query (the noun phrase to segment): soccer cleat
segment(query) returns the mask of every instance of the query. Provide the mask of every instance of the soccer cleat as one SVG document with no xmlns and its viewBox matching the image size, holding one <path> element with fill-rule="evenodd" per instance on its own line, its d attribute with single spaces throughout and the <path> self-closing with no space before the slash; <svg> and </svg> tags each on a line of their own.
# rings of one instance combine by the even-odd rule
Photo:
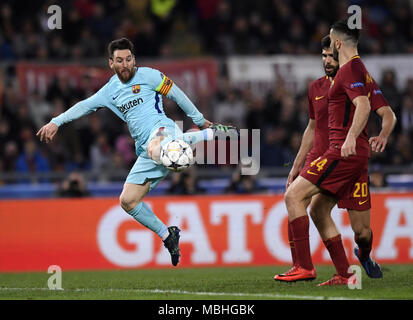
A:
<svg viewBox="0 0 413 320">
<path fill-rule="evenodd" d="M 169 235 L 164 241 L 164 245 L 168 250 L 171 256 L 171 261 L 174 267 L 175 266 L 179 263 L 180 256 L 179 241 L 180 236 L 179 234 L 181 230 L 178 227 L 174 226 L 170 226 L 172 227 L 168 227 Z"/>
<path fill-rule="evenodd" d="M 237 127 L 230 125 L 226 125 L 215 123 L 214 123 L 209 126 L 214 132 L 215 135 L 217 132 L 222 133 L 230 133 L 234 131 L 234 129 L 238 136 L 240 133 L 239 129 Z"/>
<path fill-rule="evenodd" d="M 376 262 L 370 257 L 366 260 L 362 261 L 359 254 L 360 254 L 359 249 L 357 246 L 354 250 L 355 255 L 356 255 L 367 274 L 370 278 L 383 278 L 383 276 L 382 271 L 380 265 Z"/>
<path fill-rule="evenodd" d="M 325 286 L 344 285 L 352 284 L 356 284 L 357 280 L 358 279 L 354 276 L 352 276 L 348 278 L 343 277 L 337 274 L 335 274 L 332 278 L 328 280 L 317 285 L 318 287 Z"/>
<path fill-rule="evenodd" d="M 278 281 L 291 282 L 306 280 L 313 280 L 316 278 L 317 274 L 315 269 L 309 270 L 303 268 L 299 266 L 295 267 L 294 267 L 288 271 L 288 276 L 287 274 L 274 276 L 274 280 Z"/>
<path fill-rule="evenodd" d="M 299 266 L 296 264 L 294 265 L 292 265 L 294 266 L 290 268 L 287 272 L 273 276 L 275 277 L 272 277 L 276 280 L 278 280 L 278 278 L 280 278 L 291 275 L 292 274 L 294 274 Z"/>
</svg>

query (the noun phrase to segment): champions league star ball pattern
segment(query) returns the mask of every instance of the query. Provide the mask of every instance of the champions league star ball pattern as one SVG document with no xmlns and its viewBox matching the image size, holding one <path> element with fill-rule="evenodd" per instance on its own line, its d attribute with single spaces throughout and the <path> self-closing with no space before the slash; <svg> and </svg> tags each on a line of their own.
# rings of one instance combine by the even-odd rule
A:
<svg viewBox="0 0 413 320">
<path fill-rule="evenodd" d="M 190 167 L 194 163 L 193 153 L 191 148 L 188 143 L 179 139 L 170 141 L 161 148 L 161 152 L 160 159 L 162 164 L 169 170 L 173 171 L 178 172 Z"/>
</svg>

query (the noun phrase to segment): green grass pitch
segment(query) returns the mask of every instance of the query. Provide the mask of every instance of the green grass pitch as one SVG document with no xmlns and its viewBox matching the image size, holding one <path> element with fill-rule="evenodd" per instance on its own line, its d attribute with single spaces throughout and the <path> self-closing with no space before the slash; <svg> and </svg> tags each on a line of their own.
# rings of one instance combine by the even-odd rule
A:
<svg viewBox="0 0 413 320">
<path fill-rule="evenodd" d="M 51 275 L 46 272 L 22 273 L 0 273 L 0 299 L 51 299 L 55 300 L 64 299 L 100 300 L 105 299 L 125 300 L 130 299 L 159 300 L 262 300 L 292 300 L 357 299 L 406 299 L 413 300 L 413 265 L 383 265 L 384 279 L 369 279 L 363 269 L 362 276 L 362 289 L 350 289 L 346 286 L 332 287 L 317 287 L 318 283 L 328 280 L 335 272 L 334 266 L 317 266 L 318 277 L 314 281 L 290 283 L 279 283 L 272 280 L 273 275 L 285 271 L 286 266 L 244 267 L 202 268 L 174 268 L 145 270 L 96 271 L 68 272 L 62 271 L 62 286 L 64 290 L 48 290 L 47 281 Z"/>
</svg>

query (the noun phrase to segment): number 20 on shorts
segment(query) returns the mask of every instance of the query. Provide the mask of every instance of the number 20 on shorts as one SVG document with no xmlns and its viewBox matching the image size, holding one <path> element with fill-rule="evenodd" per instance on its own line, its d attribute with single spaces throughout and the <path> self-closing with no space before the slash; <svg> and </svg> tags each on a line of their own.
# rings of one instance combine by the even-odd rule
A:
<svg viewBox="0 0 413 320">
<path fill-rule="evenodd" d="M 363 182 L 363 183 L 358 182 L 356 183 L 355 184 L 355 190 L 353 194 L 354 199 L 355 198 L 358 198 L 363 197 L 363 198 L 368 196 L 368 187 L 367 182 Z"/>
</svg>

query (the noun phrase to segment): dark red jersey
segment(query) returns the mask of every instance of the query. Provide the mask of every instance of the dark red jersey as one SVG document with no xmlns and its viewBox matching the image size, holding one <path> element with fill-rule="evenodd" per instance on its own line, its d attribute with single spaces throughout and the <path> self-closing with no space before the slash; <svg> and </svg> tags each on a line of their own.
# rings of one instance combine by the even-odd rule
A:
<svg viewBox="0 0 413 320">
<path fill-rule="evenodd" d="M 308 97 L 309 117 L 315 121 L 315 129 L 313 146 L 308 156 L 311 161 L 324 153 L 327 149 L 329 145 L 328 132 L 328 93 L 331 83 L 329 76 L 324 76 L 312 82 L 311 83 L 308 90 Z"/>
<path fill-rule="evenodd" d="M 334 79 L 328 92 L 329 102 L 328 112 L 329 114 L 329 120 L 328 124 L 329 130 L 329 148 L 335 149 L 339 153 L 349 130 L 352 124 L 356 106 L 352 102 L 357 96 L 366 96 L 370 99 L 371 110 L 374 111 L 383 106 L 388 104 L 382 95 L 377 85 L 366 69 L 359 56 L 355 56 L 339 69 Z M 367 124 L 356 141 L 356 152 L 358 156 L 370 157 L 370 149 L 368 141 Z"/>
</svg>

